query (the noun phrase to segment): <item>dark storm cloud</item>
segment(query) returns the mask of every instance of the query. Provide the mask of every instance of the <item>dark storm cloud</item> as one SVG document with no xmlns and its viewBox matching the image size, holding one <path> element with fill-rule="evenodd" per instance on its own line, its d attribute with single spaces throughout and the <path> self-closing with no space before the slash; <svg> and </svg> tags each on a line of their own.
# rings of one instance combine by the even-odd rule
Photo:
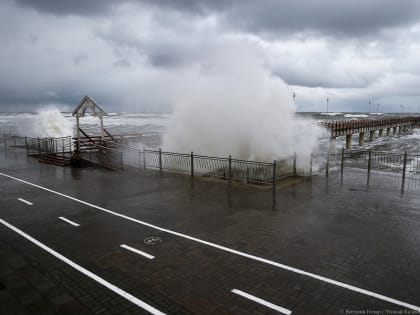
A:
<svg viewBox="0 0 420 315">
<path fill-rule="evenodd" d="M 420 1 L 412 0 L 403 1 L 387 0 L 347 0 L 343 1 L 331 0 L 307 0 L 293 1 L 263 0 L 259 1 L 249 0 L 216 1 L 208 0 L 196 1 L 192 0 L 144 0 L 140 2 L 147 2 L 156 7 L 164 7 L 185 12 L 200 14 L 212 12 L 220 14 L 226 26 L 234 27 L 239 30 L 261 34 L 282 35 L 297 32 L 318 32 L 330 34 L 356 36 L 367 35 L 382 28 L 403 26 L 417 21 L 420 16 Z"/>
<path fill-rule="evenodd" d="M 320 1 L 306 0 L 304 1 L 266 1 L 263 6 L 258 2 L 252 1 L 234 7 L 233 11 L 227 17 L 232 24 L 239 28 L 253 32 L 260 33 L 282 34 L 290 32 L 318 31 L 323 33 L 354 36 L 360 36 L 374 32 L 382 28 L 395 27 L 412 23 L 420 18 L 420 2 L 416 1 L 371 0 L 367 1 L 361 0 L 344 1 L 328 0 Z"/>
<path fill-rule="evenodd" d="M 107 12 L 114 2 L 115 5 L 119 2 L 111 0 L 70 0 L 66 1 L 54 0 L 15 0 L 17 4 L 25 7 L 29 7 L 33 8 L 42 13 L 50 13 L 60 15 L 76 14 L 79 15 L 99 15 Z"/>
<path fill-rule="evenodd" d="M 0 110 L 26 104 L 29 108 L 34 105 L 51 103 L 75 105 L 85 93 L 92 95 L 106 105 L 119 106 L 123 104 L 155 108 L 170 101 L 171 89 L 180 88 L 187 75 L 206 76 L 212 63 L 224 65 L 229 58 L 244 60 L 247 53 L 257 55 L 270 73 L 283 79 L 299 92 L 300 100 L 307 94 L 308 104 L 318 97 L 325 100 L 328 94 L 342 95 L 343 99 L 376 97 L 396 95 L 415 95 L 420 83 L 419 43 L 420 29 L 420 1 L 368 0 L 173 0 L 0 0 Z M 162 102 L 162 94 L 170 96 Z"/>
</svg>

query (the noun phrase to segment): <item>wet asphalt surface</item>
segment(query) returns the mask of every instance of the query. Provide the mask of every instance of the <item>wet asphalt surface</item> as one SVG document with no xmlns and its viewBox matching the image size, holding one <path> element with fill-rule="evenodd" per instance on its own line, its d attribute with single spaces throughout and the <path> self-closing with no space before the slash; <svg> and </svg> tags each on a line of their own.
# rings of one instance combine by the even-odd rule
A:
<svg viewBox="0 0 420 315">
<path fill-rule="evenodd" d="M 316 176 L 311 179 L 293 179 L 277 184 L 274 205 L 272 188 L 211 179 L 137 170 L 120 173 L 96 168 L 73 169 L 41 164 L 32 158 L 27 158 L 23 150 L 0 148 L 0 172 L 19 178 L 123 215 L 225 247 L 338 281 L 416 306 L 420 304 L 420 196 L 415 191 L 401 195 L 397 188 L 348 182 L 341 184 L 338 176 L 331 173 L 327 181 L 324 176 Z M 289 310 L 294 314 L 385 314 L 395 311 L 401 314 L 417 314 L 408 308 L 270 264 L 230 252 L 132 221 L 4 176 L 0 176 L 0 218 L 4 220 L 83 267 L 161 311 L 170 314 L 280 314 L 272 309 L 233 293 L 232 289 L 240 290 Z M 0 225 L 0 247 L 3 258 L 0 264 L 0 300 L 4 294 L 17 300 L 16 304 L 0 306 L 0 314 L 71 314 L 76 312 L 90 314 L 148 314 L 148 312 L 85 276 L 3 225 Z M 37 282 L 45 280 L 68 295 L 70 300 L 60 304 L 37 286 Z M 121 248 L 123 243 L 154 256 L 152 260 Z M 60 215 L 81 225 L 75 227 L 59 219 Z M 146 245 L 145 239 L 156 236 L 161 242 Z M 26 285 L 21 291 L 14 289 L 14 283 L 23 281 Z M 34 204 L 32 206 L 17 199 L 21 198 Z M 32 292 L 35 297 L 23 299 Z"/>
</svg>

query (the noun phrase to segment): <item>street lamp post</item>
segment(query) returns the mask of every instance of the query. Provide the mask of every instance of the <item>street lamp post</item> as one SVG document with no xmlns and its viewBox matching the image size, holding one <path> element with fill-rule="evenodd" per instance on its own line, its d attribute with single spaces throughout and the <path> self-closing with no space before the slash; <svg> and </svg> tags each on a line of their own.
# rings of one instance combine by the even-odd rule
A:
<svg viewBox="0 0 420 315">
<path fill-rule="evenodd" d="M 329 110 L 328 106 L 329 104 L 329 98 L 327 98 L 326 101 L 327 117 L 328 116 Z"/>
</svg>

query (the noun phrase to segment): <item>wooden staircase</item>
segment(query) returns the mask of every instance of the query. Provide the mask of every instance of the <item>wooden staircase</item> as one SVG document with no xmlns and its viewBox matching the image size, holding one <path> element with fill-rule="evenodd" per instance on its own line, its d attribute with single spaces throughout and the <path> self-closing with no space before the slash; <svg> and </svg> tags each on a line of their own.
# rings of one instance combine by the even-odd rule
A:
<svg viewBox="0 0 420 315">
<path fill-rule="evenodd" d="M 52 154 L 48 154 L 40 158 L 39 161 L 41 163 L 49 164 L 61 166 L 69 166 L 70 164 L 70 156 L 61 154 L 62 153 L 50 153 Z"/>
</svg>

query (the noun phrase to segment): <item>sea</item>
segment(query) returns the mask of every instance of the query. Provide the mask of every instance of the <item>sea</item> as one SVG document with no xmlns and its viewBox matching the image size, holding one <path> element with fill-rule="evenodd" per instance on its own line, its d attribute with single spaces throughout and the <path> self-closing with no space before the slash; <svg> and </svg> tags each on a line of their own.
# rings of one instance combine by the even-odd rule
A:
<svg viewBox="0 0 420 315">
<path fill-rule="evenodd" d="M 159 148 L 162 142 L 162 137 L 167 130 L 168 120 L 172 114 L 168 113 L 121 113 L 113 112 L 104 117 L 104 125 L 108 132 L 115 136 L 123 136 L 128 140 L 131 147 L 155 149 Z M 0 132 L 14 133 L 21 136 L 34 137 L 58 137 L 76 133 L 75 128 L 76 121 L 71 113 L 61 113 L 56 110 L 50 110 L 45 112 L 33 113 L 0 113 Z M 404 152 L 420 154 L 420 129 L 415 129 L 398 136 L 376 138 L 373 142 L 366 142 L 362 149 L 371 149 L 377 151 L 382 151 L 398 153 Z M 364 119 L 369 120 L 389 117 L 414 116 L 420 116 L 420 114 L 380 113 L 335 112 L 331 113 L 313 112 L 299 112 L 295 114 L 311 120 L 315 123 L 326 121 Z M 99 118 L 91 116 L 81 118 L 81 127 L 90 134 L 99 134 Z M 318 154 L 330 150 L 329 143 L 329 137 L 319 139 Z M 345 137 L 338 137 L 335 149 L 340 150 L 345 144 Z M 353 149 L 361 149 L 358 145 L 358 135 L 354 135 L 353 144 Z"/>
</svg>

